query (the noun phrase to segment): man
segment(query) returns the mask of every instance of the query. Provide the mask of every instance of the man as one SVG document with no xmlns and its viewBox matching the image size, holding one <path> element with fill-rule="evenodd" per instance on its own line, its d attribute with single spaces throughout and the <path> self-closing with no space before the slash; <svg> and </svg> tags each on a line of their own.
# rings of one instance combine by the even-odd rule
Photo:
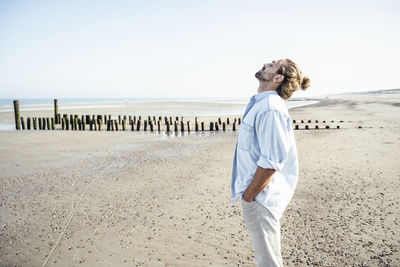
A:
<svg viewBox="0 0 400 267">
<path fill-rule="evenodd" d="M 266 64 L 254 75 L 259 81 L 258 93 L 251 98 L 242 119 L 234 156 L 231 187 L 232 195 L 232 204 L 241 198 L 243 219 L 249 231 L 256 259 L 259 266 L 283 266 L 280 243 L 280 219 L 286 207 L 292 198 L 298 177 L 298 162 L 296 145 L 291 120 L 284 100 L 289 99 L 294 91 L 301 89 L 305 90 L 309 85 L 310 81 L 309 77 L 302 77 L 301 71 L 293 61 L 287 59 L 275 61 Z"/>
</svg>

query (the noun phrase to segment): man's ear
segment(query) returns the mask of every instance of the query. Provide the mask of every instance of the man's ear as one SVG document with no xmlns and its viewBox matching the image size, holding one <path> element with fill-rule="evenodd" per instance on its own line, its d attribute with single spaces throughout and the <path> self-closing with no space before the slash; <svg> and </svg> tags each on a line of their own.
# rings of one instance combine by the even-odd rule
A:
<svg viewBox="0 0 400 267">
<path fill-rule="evenodd" d="M 279 84 L 283 81 L 284 77 L 284 76 L 280 74 L 276 74 L 274 77 L 274 82 L 279 83 Z"/>
</svg>

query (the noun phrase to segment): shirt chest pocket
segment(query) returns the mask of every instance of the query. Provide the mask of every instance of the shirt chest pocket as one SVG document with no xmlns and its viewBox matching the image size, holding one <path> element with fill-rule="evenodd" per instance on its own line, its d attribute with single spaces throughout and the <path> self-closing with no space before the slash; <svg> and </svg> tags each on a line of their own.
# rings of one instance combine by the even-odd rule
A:
<svg viewBox="0 0 400 267">
<path fill-rule="evenodd" d="M 254 130 L 253 132 L 253 127 L 247 124 L 242 122 L 240 126 L 239 134 L 238 139 L 238 147 L 243 150 L 247 151 L 250 150 L 251 146 L 251 142 L 253 137 Z"/>
</svg>

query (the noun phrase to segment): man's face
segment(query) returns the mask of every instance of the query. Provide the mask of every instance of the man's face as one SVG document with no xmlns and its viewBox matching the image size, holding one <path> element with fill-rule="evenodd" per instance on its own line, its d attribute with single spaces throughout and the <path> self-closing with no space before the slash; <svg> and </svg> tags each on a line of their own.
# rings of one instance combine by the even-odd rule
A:
<svg viewBox="0 0 400 267">
<path fill-rule="evenodd" d="M 272 81 L 272 80 L 276 74 L 276 73 L 279 68 L 280 64 L 283 61 L 281 60 L 276 60 L 278 61 L 273 61 L 270 63 L 265 63 L 261 69 L 255 74 L 255 77 L 260 80 L 265 82 L 269 82 Z"/>
</svg>

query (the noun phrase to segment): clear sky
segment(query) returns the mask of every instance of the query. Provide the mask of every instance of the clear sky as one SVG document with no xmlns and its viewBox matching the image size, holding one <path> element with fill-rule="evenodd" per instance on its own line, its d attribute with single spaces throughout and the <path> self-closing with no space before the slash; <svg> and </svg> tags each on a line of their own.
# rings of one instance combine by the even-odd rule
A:
<svg viewBox="0 0 400 267">
<path fill-rule="evenodd" d="M 344 92 L 400 88 L 400 1 L 355 1 L 347 0 L 325 1 L 287 1 L 283 0 L 267 1 L 204 0 L 200 1 L 99 1 L 44 1 L 0 0 L 0 98 L 131 97 L 246 97 L 255 94 L 258 84 L 253 74 L 262 67 L 262 63 L 281 58 L 289 58 L 296 62 L 305 74 L 311 78 L 311 85 L 307 92 L 294 94 L 299 97 Z"/>
</svg>

